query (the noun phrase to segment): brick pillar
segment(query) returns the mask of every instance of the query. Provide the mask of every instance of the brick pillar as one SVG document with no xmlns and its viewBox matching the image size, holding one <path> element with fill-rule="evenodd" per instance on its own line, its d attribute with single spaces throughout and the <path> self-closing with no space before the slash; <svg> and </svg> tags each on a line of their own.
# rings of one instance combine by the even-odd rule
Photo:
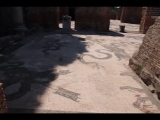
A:
<svg viewBox="0 0 160 120">
<path fill-rule="evenodd" d="M 98 30 L 99 31 L 109 31 L 110 15 L 110 7 L 77 7 L 75 13 L 75 29 L 79 30 L 82 29 Z"/>
<path fill-rule="evenodd" d="M 124 7 L 123 6 L 121 15 L 120 19 L 122 23 L 128 23 L 139 24 L 141 20 L 142 14 L 142 7 Z"/>
<path fill-rule="evenodd" d="M 6 106 L 6 102 L 5 95 L 3 93 L 3 86 L 2 85 L 4 84 L 0 83 L 0 113 L 7 113 L 8 111 Z"/>
<path fill-rule="evenodd" d="M 155 18 L 151 18 L 152 8 L 153 7 L 143 7 L 142 14 L 142 18 L 141 19 L 139 31 L 144 34 L 146 33 L 150 26 L 154 24 L 155 20 Z"/>
</svg>

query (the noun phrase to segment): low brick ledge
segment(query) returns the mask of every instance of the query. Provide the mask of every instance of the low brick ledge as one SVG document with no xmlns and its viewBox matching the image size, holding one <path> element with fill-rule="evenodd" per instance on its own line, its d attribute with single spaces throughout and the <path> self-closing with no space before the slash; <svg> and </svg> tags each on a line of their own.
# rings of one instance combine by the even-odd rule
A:
<svg viewBox="0 0 160 120">
<path fill-rule="evenodd" d="M 156 94 L 159 100 L 160 100 L 160 81 L 157 77 L 152 75 L 140 62 L 133 57 L 129 59 L 129 65 L 130 67 L 141 79 L 148 87 L 151 92 Z"/>
</svg>

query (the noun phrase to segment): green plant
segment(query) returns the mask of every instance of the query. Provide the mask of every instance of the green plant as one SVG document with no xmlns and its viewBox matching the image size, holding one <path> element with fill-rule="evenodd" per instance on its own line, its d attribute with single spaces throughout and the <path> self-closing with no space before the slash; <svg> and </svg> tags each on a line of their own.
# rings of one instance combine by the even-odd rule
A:
<svg viewBox="0 0 160 120">
<path fill-rule="evenodd" d="M 139 65 L 137 67 L 137 72 L 139 73 L 143 68 L 143 66 Z"/>
</svg>

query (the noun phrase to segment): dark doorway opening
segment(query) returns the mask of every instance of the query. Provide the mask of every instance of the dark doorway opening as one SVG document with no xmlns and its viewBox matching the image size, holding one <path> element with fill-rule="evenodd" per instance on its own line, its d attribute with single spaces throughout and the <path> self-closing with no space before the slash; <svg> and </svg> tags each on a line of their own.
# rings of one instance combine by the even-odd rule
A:
<svg viewBox="0 0 160 120">
<path fill-rule="evenodd" d="M 74 21 L 75 19 L 75 7 L 69 7 L 69 16 L 70 16 L 73 18 L 70 20 Z"/>
</svg>

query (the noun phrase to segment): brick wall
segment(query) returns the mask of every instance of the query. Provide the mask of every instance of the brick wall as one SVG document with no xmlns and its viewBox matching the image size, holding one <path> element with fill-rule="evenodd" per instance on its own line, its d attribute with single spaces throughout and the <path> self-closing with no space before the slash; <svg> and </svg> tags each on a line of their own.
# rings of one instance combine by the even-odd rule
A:
<svg viewBox="0 0 160 120">
<path fill-rule="evenodd" d="M 151 16 L 160 16 L 160 7 L 152 7 L 152 11 Z"/>
<path fill-rule="evenodd" d="M 6 102 L 5 95 L 3 93 L 3 89 L 2 85 L 4 84 L 0 83 L 0 113 L 7 113 L 8 111 L 7 112 Z"/>
<path fill-rule="evenodd" d="M 138 74 L 147 86 L 151 86 L 156 90 L 154 90 L 156 93 L 158 97 L 159 100 L 160 98 L 160 33 L 160 17 L 158 17 L 155 21 L 155 23 L 151 26 L 149 28 L 144 38 L 143 37 L 143 41 L 139 48 L 140 49 L 136 52 L 134 54 L 130 60 L 129 59 L 129 64 L 132 69 Z"/>
<path fill-rule="evenodd" d="M 110 12 L 110 19 L 116 20 L 116 12 Z"/>
<path fill-rule="evenodd" d="M 36 27 L 51 28 L 59 28 L 59 7 L 27 7 L 25 8 L 27 13 L 26 12 L 26 17 L 27 27 Z"/>
<path fill-rule="evenodd" d="M 62 20 L 62 18 L 64 15 L 68 15 L 69 13 L 69 7 L 59 7 L 59 19 Z"/>
<path fill-rule="evenodd" d="M 142 7 L 123 7 L 122 10 L 120 19 L 122 23 L 128 23 L 139 24 L 141 20 L 142 14 Z"/>
<path fill-rule="evenodd" d="M 153 10 L 155 8 L 149 7 L 143 7 L 142 14 L 142 18 L 141 19 L 139 31 L 144 34 L 145 34 L 151 25 L 153 25 L 153 23 L 154 23 L 156 18 L 153 18 L 150 16 L 154 15 L 152 16 L 159 15 L 160 17 L 159 11 L 160 13 L 160 10 L 159 9 Z"/>
<path fill-rule="evenodd" d="M 108 31 L 109 29 L 110 13 L 110 8 L 108 7 L 77 7 L 75 13 L 75 29 L 79 30 L 80 29 L 94 30 L 103 31 Z"/>
</svg>

